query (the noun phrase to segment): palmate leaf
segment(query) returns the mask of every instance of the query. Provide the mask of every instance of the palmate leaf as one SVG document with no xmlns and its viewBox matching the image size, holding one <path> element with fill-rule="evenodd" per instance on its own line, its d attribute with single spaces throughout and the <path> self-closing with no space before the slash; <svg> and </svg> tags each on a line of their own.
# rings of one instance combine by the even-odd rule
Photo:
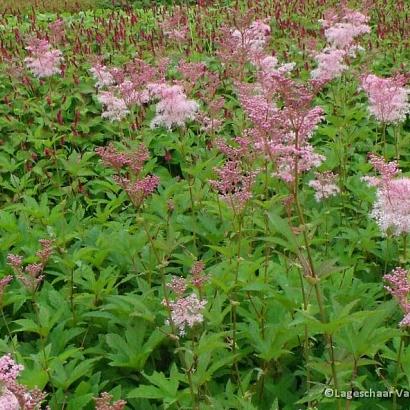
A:
<svg viewBox="0 0 410 410">
<path fill-rule="evenodd" d="M 110 365 L 114 367 L 122 367 L 140 370 L 144 368 L 146 361 L 154 350 L 164 339 L 165 335 L 157 329 L 152 330 L 146 323 L 145 321 L 139 321 L 137 326 L 129 327 L 125 330 L 124 337 L 119 334 L 110 334 L 106 335 L 106 341 L 111 351 L 106 355 L 110 360 Z"/>
<path fill-rule="evenodd" d="M 155 371 L 150 375 L 143 373 L 144 377 L 153 385 L 142 385 L 132 390 L 128 394 L 128 398 L 141 398 L 162 400 L 164 403 L 166 408 L 178 401 L 180 397 L 186 394 L 183 390 L 178 392 L 179 382 L 182 376 L 178 371 L 177 367 L 174 362 L 171 368 L 170 377 L 168 378 L 161 372 L 157 372 Z"/>
</svg>

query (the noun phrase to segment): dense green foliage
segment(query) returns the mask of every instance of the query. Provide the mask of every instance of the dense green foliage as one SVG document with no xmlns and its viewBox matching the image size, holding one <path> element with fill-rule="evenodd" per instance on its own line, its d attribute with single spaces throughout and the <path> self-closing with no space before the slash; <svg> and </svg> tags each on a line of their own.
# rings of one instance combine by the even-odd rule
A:
<svg viewBox="0 0 410 410">
<path fill-rule="evenodd" d="M 318 203 L 309 184 L 315 171 L 301 175 L 299 196 L 304 220 L 286 206 L 290 187 L 273 175 L 274 165 L 259 157 L 249 159 L 245 166 L 259 170 L 249 203 L 240 217 L 220 199 L 209 183 L 225 160 L 214 144 L 215 134 L 204 132 L 195 120 L 183 128 L 149 128 L 155 113 L 155 103 L 131 112 L 124 120 L 112 122 L 101 117 L 102 108 L 90 70 L 96 54 L 108 66 L 122 67 L 136 55 L 154 66 L 160 57 L 170 57 L 166 80 L 182 79 L 177 67 L 181 58 L 203 63 L 222 78 L 216 94 L 225 98 L 222 127 L 217 134 L 233 146 L 232 137 L 241 136 L 250 123 L 241 107 L 235 87 L 216 55 L 218 27 L 225 23 L 232 26 L 248 8 L 230 9 L 215 6 L 186 8 L 190 41 L 177 43 L 166 39 L 157 24 L 167 16 L 167 9 L 102 9 L 63 15 L 66 39 L 58 47 L 64 54 L 65 73 L 40 80 L 32 76 L 24 64 L 27 35 L 49 31 L 48 24 L 58 17 L 50 13 L 2 17 L 0 24 L 1 56 L 0 82 L 0 278 L 13 272 L 7 261 L 8 253 L 23 255 L 24 265 L 37 262 L 38 239 L 54 239 L 54 251 L 45 268 L 43 283 L 31 293 L 17 278 L 8 285 L 0 302 L 0 353 L 9 353 L 25 366 L 19 382 L 46 390 L 51 410 L 94 409 L 93 398 L 103 391 L 128 401 L 126 409 L 296 409 L 301 408 L 408 409 L 408 398 L 375 398 L 350 401 L 323 396 L 324 388 L 333 386 L 336 371 L 339 390 L 372 390 L 409 389 L 410 377 L 410 347 L 406 330 L 398 327 L 403 312 L 384 288 L 383 275 L 397 266 L 408 267 L 404 237 L 384 236 L 370 215 L 376 192 L 360 178 L 375 174 L 367 159 L 368 152 L 384 153 L 389 160 L 396 158 L 395 137 L 399 135 L 400 168 L 405 176 L 410 170 L 410 121 L 386 129 L 386 145 L 381 145 L 381 125 L 369 115 L 367 96 L 358 89 L 360 73 L 372 72 L 383 77 L 408 70 L 409 50 L 405 43 L 407 10 L 378 0 L 369 11 L 372 33 L 363 38 L 366 51 L 353 60 L 349 70 L 320 90 L 313 103 L 324 108 L 325 116 L 311 139 L 316 150 L 326 157 L 319 170 L 337 172 L 340 194 Z M 314 63 L 306 48 L 310 39 L 325 44 L 317 21 L 332 2 L 312 1 L 263 1 L 253 14 L 254 18 L 270 17 L 271 35 L 268 48 L 283 62 L 296 62 L 293 77 L 306 82 Z M 202 297 L 207 300 L 203 322 L 179 338 L 172 334 L 164 304 L 164 282 L 169 283 L 172 275 L 188 277 L 194 262 L 204 260 L 208 282 L 204 285 Z M 130 152 L 143 142 L 151 154 L 143 173 L 160 177 L 159 187 L 139 208 L 134 207 L 124 190 L 113 180 L 114 172 L 103 164 L 94 149 L 112 142 L 119 151 Z M 189 98 L 200 100 L 210 83 L 203 77 L 189 91 Z M 249 64 L 244 75 L 247 82 L 254 81 L 254 69 Z M 323 302 L 324 318 L 315 292 L 319 289 Z M 309 258 L 315 267 L 317 277 L 309 275 Z"/>
</svg>

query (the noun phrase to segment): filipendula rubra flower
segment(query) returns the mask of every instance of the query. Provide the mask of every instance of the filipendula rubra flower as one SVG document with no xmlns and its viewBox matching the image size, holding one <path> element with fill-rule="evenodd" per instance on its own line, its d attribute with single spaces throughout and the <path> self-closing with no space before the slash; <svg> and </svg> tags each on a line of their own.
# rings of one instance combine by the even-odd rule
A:
<svg viewBox="0 0 410 410">
<path fill-rule="evenodd" d="M 92 75 L 94 79 L 96 82 L 95 86 L 98 88 L 108 87 L 112 85 L 114 85 L 115 81 L 109 69 L 105 66 L 99 63 L 93 65 L 91 69 L 89 71 Z"/>
<path fill-rule="evenodd" d="M 237 137 L 233 140 L 238 144 L 238 147 L 234 147 L 227 144 L 221 139 L 216 140 L 215 144 L 218 148 L 228 159 L 220 168 L 213 168 L 218 175 L 218 179 L 209 181 L 212 187 L 219 193 L 219 197 L 230 206 L 235 214 L 244 210 L 246 204 L 252 196 L 252 186 L 259 171 L 248 170 L 248 162 L 252 162 L 253 154 L 251 147 L 251 142 L 247 138 L 241 137 Z"/>
<path fill-rule="evenodd" d="M 316 80 L 327 82 L 332 80 L 340 76 L 342 72 L 346 70 L 349 67 L 344 63 L 344 59 L 346 56 L 346 52 L 343 50 L 332 48 L 324 48 L 320 53 L 316 54 L 314 58 L 318 65 L 311 73 L 311 77 Z"/>
<path fill-rule="evenodd" d="M 243 17 L 236 19 L 236 28 L 226 26 L 222 26 L 219 30 L 219 41 L 217 54 L 221 61 L 224 68 L 228 70 L 233 77 L 243 78 L 243 73 L 244 67 L 247 62 L 253 62 L 260 59 L 264 53 L 264 49 L 271 32 L 270 26 L 267 24 L 267 20 L 256 20 L 251 23 L 248 15 Z"/>
<path fill-rule="evenodd" d="M 385 287 L 396 300 L 399 304 L 403 311 L 405 316 L 399 325 L 402 327 L 410 326 L 410 304 L 408 299 L 410 291 L 410 283 L 408 277 L 408 271 L 400 267 L 396 267 L 390 274 L 384 275 L 384 280 L 389 284 Z"/>
<path fill-rule="evenodd" d="M 25 386 L 18 383 L 17 379 L 24 367 L 13 360 L 9 354 L 0 357 L 0 409 L 5 410 L 35 410 L 40 409 L 41 404 L 44 400 L 46 394 L 38 389 L 28 390 Z"/>
<path fill-rule="evenodd" d="M 151 127 L 163 126 L 170 129 L 174 126 L 184 126 L 187 121 L 195 119 L 199 106 L 197 102 L 188 99 L 180 85 L 168 85 L 163 83 L 161 84 L 150 84 L 148 87 L 150 93 L 153 97 L 159 100 L 156 106 L 156 114 L 151 123 Z"/>
<path fill-rule="evenodd" d="M 398 123 L 403 122 L 406 118 L 406 114 L 410 113 L 410 104 L 408 101 L 408 97 L 410 93 L 409 89 L 405 88 L 406 80 L 405 76 L 401 75 L 397 75 L 389 78 L 382 78 L 372 74 L 367 74 L 361 78 L 361 87 L 366 93 L 369 99 L 369 111 L 376 119 L 382 123 Z"/>
<path fill-rule="evenodd" d="M 149 159 L 149 151 L 142 143 L 135 151 L 125 152 L 120 152 L 111 144 L 106 147 L 98 147 L 95 151 L 101 158 L 104 165 L 112 168 L 118 173 L 113 178 L 115 182 L 125 190 L 134 206 L 140 207 L 144 200 L 154 192 L 158 186 L 160 181 L 158 177 L 154 175 L 142 176 L 141 174 L 145 161 Z"/>
<path fill-rule="evenodd" d="M 12 267 L 17 277 L 20 281 L 29 291 L 34 292 L 42 281 L 44 277 L 42 273 L 53 251 L 53 245 L 54 241 L 49 239 L 41 239 L 39 242 L 41 249 L 37 251 L 36 256 L 39 261 L 40 262 L 28 264 L 23 269 L 23 259 L 20 255 L 8 254 L 7 261 L 8 265 Z"/>
<path fill-rule="evenodd" d="M 61 72 L 60 65 L 63 60 L 62 53 L 59 49 L 52 49 L 48 41 L 44 39 L 38 39 L 36 38 L 31 40 L 29 44 L 26 48 L 30 52 L 30 57 L 25 58 L 25 62 L 27 66 L 32 72 L 35 77 L 42 78 L 49 77 L 55 74 L 60 74 Z"/>
<path fill-rule="evenodd" d="M 300 84 L 289 78 L 283 73 L 278 72 L 260 78 L 260 82 L 251 84 L 237 83 L 237 89 L 242 107 L 252 123 L 252 127 L 244 132 L 252 140 L 254 148 L 276 164 L 276 175 L 283 180 L 290 183 L 294 180 L 295 174 L 305 172 L 321 164 L 324 159 L 322 155 L 316 153 L 309 141 L 316 127 L 323 117 L 323 111 L 321 107 L 312 107 L 312 101 L 315 94 L 309 85 Z"/>
<path fill-rule="evenodd" d="M 197 324 L 203 322 L 203 316 L 202 312 L 208 301 L 199 299 L 197 295 L 194 292 L 187 296 L 184 296 L 187 286 L 187 284 L 184 278 L 174 277 L 171 282 L 167 286 L 174 292 L 176 296 L 175 300 L 164 299 L 162 303 L 170 312 L 172 323 L 176 328 L 180 336 L 185 336 L 187 328 L 192 328 Z M 170 324 L 168 320 L 165 324 Z"/>
<path fill-rule="evenodd" d="M 339 187 L 337 186 L 336 181 L 337 176 L 331 172 L 327 171 L 322 173 L 315 173 L 315 179 L 310 181 L 308 185 L 315 190 L 315 198 L 317 202 L 321 201 L 332 196 L 336 196 L 340 191 Z"/>
<path fill-rule="evenodd" d="M 97 97 L 100 103 L 104 105 L 104 110 L 101 116 L 108 119 L 112 122 L 115 121 L 119 121 L 128 115 L 129 111 L 126 104 L 125 100 L 122 98 L 116 97 L 113 92 L 109 91 L 105 91 L 100 93 Z"/>
<path fill-rule="evenodd" d="M 94 398 L 96 406 L 95 405 L 95 410 L 122 410 L 124 409 L 127 402 L 123 400 L 118 400 L 114 402 L 112 402 L 113 398 L 109 393 L 105 392 L 102 392 L 98 398 Z"/>
<path fill-rule="evenodd" d="M 204 285 L 208 279 L 208 275 L 203 275 L 203 271 L 206 265 L 201 261 L 196 261 L 192 267 L 191 272 L 192 276 L 190 280 L 188 280 L 182 277 L 173 276 L 171 282 L 166 285 L 175 295 L 175 300 L 164 299 L 162 303 L 169 310 L 172 323 L 176 328 L 180 336 L 184 336 L 186 334 L 187 328 L 192 328 L 197 324 L 203 322 L 203 315 L 202 313 L 208 301 L 202 299 L 201 294 Z M 184 296 L 189 283 L 199 291 L 199 297 L 193 292 L 186 296 Z M 168 319 L 165 324 L 170 324 Z"/>
<path fill-rule="evenodd" d="M 396 162 L 391 162 L 387 163 L 380 157 L 374 154 L 369 154 L 370 161 L 380 174 L 380 177 L 364 177 L 363 180 L 377 188 L 376 199 L 372 210 L 371 215 L 376 221 L 383 233 L 390 232 L 396 236 L 410 232 L 410 178 L 406 177 L 398 177 L 400 171 Z"/>
<path fill-rule="evenodd" d="M 352 47 L 356 38 L 362 35 L 370 32 L 370 26 L 368 25 L 369 17 L 357 11 L 352 10 L 346 7 L 343 7 L 337 11 L 333 10 L 328 10 L 325 14 L 325 18 L 318 21 L 322 24 L 324 30 L 324 34 L 329 45 L 334 48 L 348 50 Z"/>
</svg>

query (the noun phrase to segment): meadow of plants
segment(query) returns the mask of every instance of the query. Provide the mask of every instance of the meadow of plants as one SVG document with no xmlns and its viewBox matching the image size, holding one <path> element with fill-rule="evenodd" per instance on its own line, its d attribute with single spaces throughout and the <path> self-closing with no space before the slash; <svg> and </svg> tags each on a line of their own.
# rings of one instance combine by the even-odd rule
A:
<svg viewBox="0 0 410 410">
<path fill-rule="evenodd" d="M 404 0 L 374 0 L 346 2 L 319 0 L 197 1 L 175 5 L 107 3 L 107 7 L 54 13 L 42 10 L 4 8 L 0 22 L 0 410 L 242 409 L 246 410 L 351 409 L 410 409 L 410 244 L 410 122 L 409 117 L 410 3 Z"/>
</svg>

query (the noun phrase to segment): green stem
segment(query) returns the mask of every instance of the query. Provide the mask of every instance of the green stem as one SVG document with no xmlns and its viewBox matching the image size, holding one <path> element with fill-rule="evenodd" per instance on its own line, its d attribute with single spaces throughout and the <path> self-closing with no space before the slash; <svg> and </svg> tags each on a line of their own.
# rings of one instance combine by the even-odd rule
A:
<svg viewBox="0 0 410 410">
<path fill-rule="evenodd" d="M 401 364 L 401 358 L 404 342 L 404 336 L 403 333 L 400 337 L 400 343 L 397 358 L 396 364 L 396 368 L 394 380 L 394 385 L 395 393 L 393 397 L 393 410 L 397 410 L 397 385 Z"/>
</svg>

